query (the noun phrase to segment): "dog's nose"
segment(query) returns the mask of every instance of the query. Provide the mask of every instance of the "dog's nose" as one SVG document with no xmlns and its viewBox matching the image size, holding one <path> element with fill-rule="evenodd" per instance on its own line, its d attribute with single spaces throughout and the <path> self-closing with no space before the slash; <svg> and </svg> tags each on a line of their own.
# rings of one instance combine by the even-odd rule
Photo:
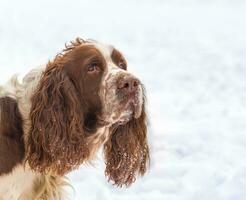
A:
<svg viewBox="0 0 246 200">
<path fill-rule="evenodd" d="M 130 76 L 126 76 L 128 77 L 125 77 L 119 80 L 118 83 L 118 89 L 122 91 L 126 94 L 134 93 L 138 88 L 139 84 L 139 80 L 134 77 Z"/>
</svg>

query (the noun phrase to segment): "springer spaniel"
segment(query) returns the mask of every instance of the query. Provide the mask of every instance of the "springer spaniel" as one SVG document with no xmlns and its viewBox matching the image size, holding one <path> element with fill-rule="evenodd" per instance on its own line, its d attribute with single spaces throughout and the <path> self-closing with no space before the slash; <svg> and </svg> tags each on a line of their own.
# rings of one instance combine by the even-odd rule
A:
<svg viewBox="0 0 246 200">
<path fill-rule="evenodd" d="M 65 199 L 64 188 L 68 183 L 65 175 L 83 164 L 91 161 L 100 147 L 102 146 L 106 165 L 105 174 L 109 180 L 119 187 L 132 185 L 138 175 L 144 175 L 148 166 L 149 158 L 149 150 L 147 142 L 147 135 L 144 88 L 141 82 L 133 75 L 127 71 L 127 63 L 122 54 L 114 47 L 90 40 L 87 41 L 77 38 L 44 67 L 33 70 L 24 77 L 21 83 L 17 82 L 17 77 L 13 77 L 7 85 L 0 87 L 0 199 L 4 200 Z"/>
</svg>

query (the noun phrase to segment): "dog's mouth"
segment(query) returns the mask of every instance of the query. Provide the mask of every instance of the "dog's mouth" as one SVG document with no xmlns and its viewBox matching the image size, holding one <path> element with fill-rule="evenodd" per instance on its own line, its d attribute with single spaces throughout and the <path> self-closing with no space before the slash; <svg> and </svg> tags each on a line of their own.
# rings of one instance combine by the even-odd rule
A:
<svg viewBox="0 0 246 200">
<path fill-rule="evenodd" d="M 122 111 L 122 112 L 119 118 L 118 123 L 118 124 L 123 125 L 125 124 L 134 118 L 136 119 L 139 118 L 142 112 L 142 106 L 143 102 L 140 95 L 134 95 L 129 98 L 125 99 L 122 103 L 121 101 Z"/>
</svg>

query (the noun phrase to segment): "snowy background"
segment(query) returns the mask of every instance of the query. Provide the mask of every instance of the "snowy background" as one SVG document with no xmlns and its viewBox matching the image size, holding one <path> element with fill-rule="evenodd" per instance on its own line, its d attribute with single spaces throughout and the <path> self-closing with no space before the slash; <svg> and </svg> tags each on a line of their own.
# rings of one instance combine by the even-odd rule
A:
<svg viewBox="0 0 246 200">
<path fill-rule="evenodd" d="M 130 188 L 118 189 L 109 184 L 104 177 L 104 164 L 100 157 L 95 166 L 83 166 L 69 175 L 76 194 L 72 199 L 83 200 L 246 200 L 246 2 L 234 0 L 229 1 L 217 0 L 129 0 L 119 1 L 113 0 L 103 1 L 66 1 L 58 0 L 22 1 L 0 0 L 0 84 L 4 83 L 12 74 L 17 73 L 23 75 L 35 66 L 45 63 L 63 48 L 64 44 L 78 36 L 85 38 L 91 38 L 112 44 L 125 53 L 130 65 L 130 70 L 137 74 L 145 84 L 148 92 L 148 109 L 150 121 L 150 127 L 149 138 L 151 145 L 152 162 L 150 171 L 145 177 L 140 179 Z"/>
</svg>

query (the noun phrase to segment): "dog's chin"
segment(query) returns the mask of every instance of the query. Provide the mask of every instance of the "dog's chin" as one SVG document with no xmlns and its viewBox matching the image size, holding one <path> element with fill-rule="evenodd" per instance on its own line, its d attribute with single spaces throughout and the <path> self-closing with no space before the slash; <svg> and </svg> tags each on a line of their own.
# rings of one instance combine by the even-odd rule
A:
<svg viewBox="0 0 246 200">
<path fill-rule="evenodd" d="M 119 119 L 117 123 L 119 125 L 124 125 L 128 123 L 133 117 L 133 111 L 132 110 L 128 110 L 124 112 Z"/>
<path fill-rule="evenodd" d="M 142 102 L 138 100 L 134 99 L 132 99 L 127 102 L 119 119 L 118 122 L 119 125 L 123 125 L 127 123 L 134 118 L 137 119 L 141 116 L 142 110 Z"/>
</svg>

